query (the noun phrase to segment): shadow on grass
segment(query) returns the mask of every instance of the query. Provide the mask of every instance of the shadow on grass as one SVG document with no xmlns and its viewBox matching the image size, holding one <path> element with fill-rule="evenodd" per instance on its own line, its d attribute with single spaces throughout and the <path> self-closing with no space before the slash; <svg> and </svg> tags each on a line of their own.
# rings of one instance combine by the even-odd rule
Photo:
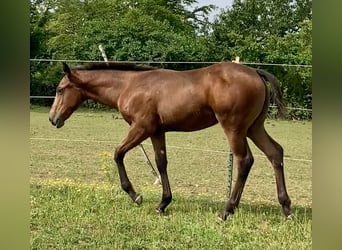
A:
<svg viewBox="0 0 342 250">
<path fill-rule="evenodd" d="M 224 210 L 226 203 L 225 201 L 221 201 L 215 200 L 210 197 L 197 197 L 191 196 L 187 197 L 179 194 L 174 196 L 172 203 L 169 206 L 166 211 L 166 216 L 171 216 L 178 213 L 187 213 L 191 214 L 198 213 L 209 213 L 218 214 Z M 239 206 L 240 207 L 236 209 L 236 213 L 240 212 L 252 214 L 258 216 L 279 216 L 280 219 L 283 216 L 280 205 L 276 203 L 254 202 L 244 202 L 242 201 Z M 292 205 L 292 213 L 295 219 L 300 221 L 303 220 L 312 219 L 312 208 L 308 206 Z M 156 207 L 159 201 L 157 196 L 152 198 L 151 196 L 145 200 L 145 205 L 147 204 L 152 207 Z"/>
<path fill-rule="evenodd" d="M 125 210 L 129 209 L 138 211 L 138 210 L 142 209 L 141 213 L 148 211 L 149 214 L 156 214 L 155 209 L 160 201 L 160 194 L 155 192 L 144 192 L 143 197 L 143 202 L 140 208 L 131 201 L 126 193 L 120 189 L 110 190 L 103 190 L 94 188 L 90 188 L 87 192 L 87 198 L 84 197 L 84 192 L 79 193 L 77 187 L 62 185 L 51 186 L 46 189 L 44 185 L 36 184 L 32 184 L 31 189 L 37 197 L 41 195 L 46 196 L 50 199 L 53 196 L 59 197 L 67 203 L 69 198 L 71 201 L 84 199 L 83 202 L 91 205 L 93 210 L 94 204 L 101 204 L 101 202 L 105 202 L 110 207 L 112 206 L 119 210 Z M 172 202 L 166 210 L 166 216 L 171 216 L 181 214 L 197 215 L 202 214 L 210 214 L 217 215 L 224 210 L 226 202 L 223 200 L 218 200 L 214 197 L 204 196 L 188 195 L 179 193 L 175 193 Z M 246 201 L 242 200 L 239 207 L 236 212 L 240 214 L 250 214 L 257 217 L 262 216 L 283 218 L 280 205 L 277 203 L 268 202 Z M 292 212 L 296 221 L 312 220 L 312 208 L 308 206 L 302 206 L 294 204 L 292 207 Z M 103 201 L 98 200 L 97 192 L 98 192 L 105 197 Z"/>
</svg>

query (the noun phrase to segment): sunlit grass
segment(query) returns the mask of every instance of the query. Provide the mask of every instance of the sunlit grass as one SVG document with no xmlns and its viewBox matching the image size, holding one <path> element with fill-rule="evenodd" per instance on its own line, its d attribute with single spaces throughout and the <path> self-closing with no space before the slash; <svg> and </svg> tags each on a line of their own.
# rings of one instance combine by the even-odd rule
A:
<svg viewBox="0 0 342 250">
<path fill-rule="evenodd" d="M 157 249 L 270 249 L 308 249 L 311 245 L 311 209 L 307 207 L 294 207 L 294 218 L 289 221 L 284 219 L 281 215 L 278 207 L 270 204 L 242 203 L 237 212 L 224 223 L 219 223 L 217 219 L 217 211 L 223 207 L 224 202 L 207 196 L 192 196 L 175 193 L 173 205 L 164 217 L 153 212 L 159 196 L 153 187 L 143 187 L 144 203 L 140 206 L 134 205 L 120 189 L 113 188 L 109 185 L 102 185 L 75 183 L 69 180 L 42 181 L 31 185 L 31 245 L 39 249 L 50 247 L 61 249 L 80 248 L 134 249 L 138 248 Z"/>
</svg>

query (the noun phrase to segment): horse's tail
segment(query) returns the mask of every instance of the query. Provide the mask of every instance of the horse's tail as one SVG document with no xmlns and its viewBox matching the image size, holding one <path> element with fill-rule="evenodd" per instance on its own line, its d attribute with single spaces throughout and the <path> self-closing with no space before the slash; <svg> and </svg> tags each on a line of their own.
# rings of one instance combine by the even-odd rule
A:
<svg viewBox="0 0 342 250">
<path fill-rule="evenodd" d="M 280 118 L 285 118 L 285 108 L 284 104 L 282 100 L 282 96 L 281 91 L 279 86 L 279 82 L 277 78 L 273 75 L 265 71 L 260 69 L 256 69 L 256 71 L 261 78 L 265 83 L 267 82 L 271 83 L 271 87 L 273 92 L 273 98 L 278 110 L 278 114 Z M 265 98 L 268 98 L 268 94 L 267 97 Z"/>
</svg>

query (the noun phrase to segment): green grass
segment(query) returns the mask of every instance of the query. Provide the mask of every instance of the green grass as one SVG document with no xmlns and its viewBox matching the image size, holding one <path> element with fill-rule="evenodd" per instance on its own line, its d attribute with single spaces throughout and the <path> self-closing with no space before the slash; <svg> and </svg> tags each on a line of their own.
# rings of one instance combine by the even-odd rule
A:
<svg viewBox="0 0 342 250">
<path fill-rule="evenodd" d="M 227 166 L 227 153 L 229 149 L 225 136 L 219 126 L 192 133 L 168 133 L 167 137 L 169 168 L 169 176 L 174 198 L 167 210 L 167 216 L 159 216 L 154 211 L 161 198 L 161 187 L 153 184 L 154 179 L 139 149 L 134 149 L 128 153 L 125 161 L 128 174 L 136 190 L 143 195 L 144 201 L 141 206 L 135 206 L 121 189 L 117 177 L 110 186 L 104 170 L 104 165 L 113 169 L 112 175 L 116 176 L 111 154 L 115 147 L 126 134 L 128 127 L 122 119 L 113 119 L 112 113 L 83 110 L 77 112 L 68 120 L 63 128 L 58 130 L 48 123 L 48 109 L 34 107 L 31 111 L 31 159 L 30 163 L 31 179 L 31 249 L 220 249 L 312 249 L 311 228 L 312 220 L 311 207 L 312 201 L 311 164 L 311 122 L 267 121 L 266 126 L 268 131 L 285 149 L 285 171 L 288 190 L 293 204 L 294 219 L 288 221 L 283 218 L 277 201 L 273 170 L 269 163 L 251 143 L 249 143 L 256 158 L 244 191 L 239 209 L 224 223 L 217 223 L 217 214 L 224 208 L 226 194 Z M 145 141 L 144 146 L 152 160 L 152 147 L 149 141 Z M 234 168 L 234 181 L 236 172 Z"/>
</svg>

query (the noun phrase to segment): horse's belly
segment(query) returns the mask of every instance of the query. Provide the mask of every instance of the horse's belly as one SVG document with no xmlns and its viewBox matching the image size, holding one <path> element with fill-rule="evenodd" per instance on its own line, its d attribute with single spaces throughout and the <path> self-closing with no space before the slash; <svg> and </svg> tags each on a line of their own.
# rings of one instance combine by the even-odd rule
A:
<svg viewBox="0 0 342 250">
<path fill-rule="evenodd" d="M 165 131 L 194 131 L 203 129 L 214 125 L 218 123 L 214 113 L 211 109 L 198 109 L 200 110 L 195 110 L 191 112 L 178 112 L 166 117 L 161 116 L 161 125 Z"/>
</svg>

